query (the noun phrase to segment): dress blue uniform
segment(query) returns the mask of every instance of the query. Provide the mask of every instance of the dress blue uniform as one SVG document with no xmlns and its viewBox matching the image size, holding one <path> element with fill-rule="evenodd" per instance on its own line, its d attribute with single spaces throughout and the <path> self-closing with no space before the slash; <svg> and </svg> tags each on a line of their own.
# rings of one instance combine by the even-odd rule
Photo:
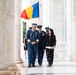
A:
<svg viewBox="0 0 76 75">
<path fill-rule="evenodd" d="M 38 49 L 39 36 L 39 34 L 37 30 L 31 30 L 33 29 L 27 31 L 27 40 L 28 44 L 27 42 L 28 50 L 28 64 L 30 68 L 32 64 L 33 67 L 35 67 L 35 62 Z M 34 45 L 30 43 L 35 42 L 36 42 Z"/>
<path fill-rule="evenodd" d="M 44 54 L 45 44 L 46 33 L 45 32 L 41 30 L 40 32 L 39 30 L 39 37 L 38 50 L 38 63 L 41 67 L 42 63 Z M 40 25 L 38 25 L 37 28 L 40 29 L 43 27 Z"/>
</svg>

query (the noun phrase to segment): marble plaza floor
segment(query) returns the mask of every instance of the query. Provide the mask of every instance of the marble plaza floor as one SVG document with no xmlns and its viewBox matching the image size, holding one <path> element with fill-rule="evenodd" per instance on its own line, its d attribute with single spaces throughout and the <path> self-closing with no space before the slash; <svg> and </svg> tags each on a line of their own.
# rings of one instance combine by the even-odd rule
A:
<svg viewBox="0 0 76 75">
<path fill-rule="evenodd" d="M 54 63 L 52 67 L 48 67 L 47 65 L 48 65 L 46 58 L 46 56 L 45 56 L 43 61 L 43 65 L 41 66 L 38 65 L 37 60 L 36 61 L 36 67 L 27 68 L 28 70 L 26 74 L 22 74 L 25 75 L 76 75 L 76 61 L 70 61 L 58 60 L 54 60 Z M 27 59 L 23 58 L 26 60 L 24 60 L 24 64 L 27 65 Z"/>
</svg>

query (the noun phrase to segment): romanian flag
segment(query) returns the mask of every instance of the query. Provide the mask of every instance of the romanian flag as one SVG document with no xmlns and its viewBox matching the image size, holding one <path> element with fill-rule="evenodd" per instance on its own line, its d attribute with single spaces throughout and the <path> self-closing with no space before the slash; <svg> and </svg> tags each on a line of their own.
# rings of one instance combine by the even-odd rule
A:
<svg viewBox="0 0 76 75">
<path fill-rule="evenodd" d="M 39 2 L 37 2 L 37 3 L 31 6 L 30 6 L 24 10 L 23 10 L 21 14 L 21 18 L 27 19 L 27 20 L 32 18 L 36 18 L 39 17 Z"/>
</svg>

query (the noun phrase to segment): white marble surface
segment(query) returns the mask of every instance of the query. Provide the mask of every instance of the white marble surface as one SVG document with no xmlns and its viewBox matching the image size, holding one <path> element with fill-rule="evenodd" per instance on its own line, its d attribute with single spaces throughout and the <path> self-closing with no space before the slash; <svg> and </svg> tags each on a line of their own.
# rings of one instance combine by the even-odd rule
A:
<svg viewBox="0 0 76 75">
<path fill-rule="evenodd" d="M 75 40 L 76 36 L 76 32 L 75 34 L 76 30 L 76 0 L 72 0 L 72 9 L 73 7 L 72 12 L 72 19 L 73 22 L 72 25 L 73 23 L 72 27 L 73 25 L 72 30 L 73 35 L 72 33 L 73 41 L 72 39 L 73 42 L 73 46 L 72 44 L 74 51 L 73 52 L 74 56 L 75 57 L 73 57 L 75 61 L 76 59 L 76 49 L 75 51 L 76 47 L 76 38 Z"/>
<path fill-rule="evenodd" d="M 37 67 L 33 68 L 29 68 L 27 74 L 41 74 L 39 73 L 47 75 L 48 74 L 67 74 L 65 75 L 70 74 L 76 74 L 76 62 L 74 61 L 63 61 L 55 60 L 53 66 L 51 67 L 47 67 L 47 62 L 45 58 L 44 61 L 44 62 L 42 67 L 39 67 L 36 61 L 37 66 L 36 64 Z"/>
<path fill-rule="evenodd" d="M 7 29 L 6 33 L 6 37 L 7 41 L 6 39 L 7 44 L 5 45 L 7 45 L 6 50 L 7 62 L 13 62 L 14 60 L 14 1 L 12 0 L 7 0 L 6 3 L 6 29 Z"/>
<path fill-rule="evenodd" d="M 6 43 L 7 45 L 6 38 L 6 8 L 5 10 L 6 6 L 5 2 L 6 4 L 5 0 L 0 0 L 0 75 L 5 75 L 5 74 L 9 75 L 9 71 L 7 66 L 6 65 L 6 57 L 7 59 L 6 54 Z M 1 72 L 2 71 L 4 72 Z"/>
<path fill-rule="evenodd" d="M 43 67 L 44 68 L 39 67 L 41 68 L 30 68 L 28 72 L 28 75 L 30 73 L 31 74 L 42 73 L 47 74 L 48 73 L 61 74 L 61 73 L 64 74 L 69 74 L 73 73 L 74 74 L 75 73 L 76 75 L 76 67 L 47 67 L 49 68 Z"/>
<path fill-rule="evenodd" d="M 0 64 L 2 64 L 7 61 L 5 59 L 6 45 L 6 14 L 5 9 L 2 9 L 6 7 L 5 6 L 3 3 L 5 3 L 5 0 L 0 0 L 1 1 L 0 4 L 0 57 L 1 61 L 0 59 Z"/>
<path fill-rule="evenodd" d="M 52 67 L 47 67 L 48 63 L 47 62 L 46 55 L 44 56 L 43 65 L 41 67 L 38 65 L 37 58 L 36 61 L 36 67 L 34 67 L 28 68 L 28 73 L 27 71 L 26 75 L 75 75 L 76 73 L 76 61 L 65 61 L 62 59 L 56 59 L 55 57 L 54 62 L 54 63 Z M 24 51 L 23 52 L 21 51 L 22 52 L 21 56 L 23 60 L 25 65 L 27 65 L 28 58 L 27 60 L 26 58 L 25 60 Z"/>
</svg>

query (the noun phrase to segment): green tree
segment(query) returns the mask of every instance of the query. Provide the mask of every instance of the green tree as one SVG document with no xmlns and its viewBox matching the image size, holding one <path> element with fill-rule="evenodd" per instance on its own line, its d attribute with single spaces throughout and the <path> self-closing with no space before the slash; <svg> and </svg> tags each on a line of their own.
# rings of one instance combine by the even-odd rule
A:
<svg viewBox="0 0 76 75">
<path fill-rule="evenodd" d="M 23 39 L 24 39 L 26 32 L 26 22 L 23 21 Z"/>
</svg>

